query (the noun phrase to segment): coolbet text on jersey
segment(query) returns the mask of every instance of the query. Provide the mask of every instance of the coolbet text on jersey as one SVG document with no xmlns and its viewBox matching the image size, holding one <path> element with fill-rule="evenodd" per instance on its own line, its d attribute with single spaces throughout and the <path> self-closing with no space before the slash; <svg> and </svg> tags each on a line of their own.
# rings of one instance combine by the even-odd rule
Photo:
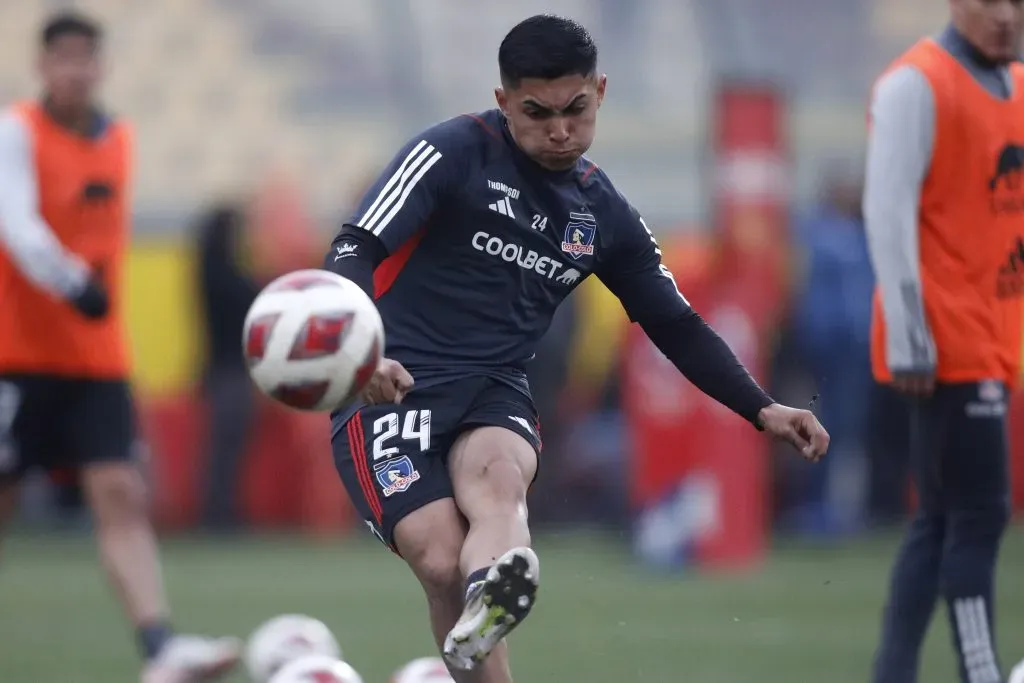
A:
<svg viewBox="0 0 1024 683">
<path fill-rule="evenodd" d="M 1024 65 L 1011 65 L 1012 95 L 1004 101 L 986 91 L 959 62 L 931 38 L 916 44 L 889 68 L 912 65 L 927 78 L 935 98 L 935 139 L 930 170 L 922 186 L 919 216 L 919 262 L 925 314 L 937 348 L 936 381 L 948 383 L 999 380 L 1014 386 L 1019 375 L 1022 337 L 1021 297 L 1024 293 Z M 876 378 L 887 383 L 900 368 L 890 368 L 886 356 L 886 331 L 880 296 L 875 292 L 872 328 L 872 366 Z M 911 339 L 911 345 L 927 343 L 924 339 Z"/>
<path fill-rule="evenodd" d="M 131 168 L 131 139 L 127 127 L 121 122 L 108 122 L 100 134 L 88 139 L 60 127 L 37 102 L 18 104 L 14 110 L 30 132 L 39 197 L 39 213 L 63 246 L 80 257 L 99 273 L 110 297 L 110 312 L 102 321 L 87 320 L 70 305 L 36 287 L 25 278 L 2 250 L 0 259 L 0 372 L 101 379 L 127 379 L 131 363 L 123 315 L 121 285 L 130 222 L 129 187 Z"/>
</svg>

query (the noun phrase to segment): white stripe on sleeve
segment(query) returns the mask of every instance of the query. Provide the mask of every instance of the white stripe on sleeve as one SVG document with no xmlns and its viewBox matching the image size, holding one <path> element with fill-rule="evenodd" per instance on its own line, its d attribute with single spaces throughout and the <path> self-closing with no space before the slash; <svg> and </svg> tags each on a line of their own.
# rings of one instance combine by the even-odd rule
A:
<svg viewBox="0 0 1024 683">
<path fill-rule="evenodd" d="M 442 158 L 442 154 L 426 141 L 420 141 L 409 153 L 395 172 L 381 190 L 371 205 L 358 222 L 358 226 L 379 236 L 399 211 L 417 184 L 431 167 Z"/>
<path fill-rule="evenodd" d="M 74 254 L 66 250 L 39 213 L 36 173 L 32 156 L 30 134 L 20 117 L 11 111 L 0 116 L 0 247 L 7 251 L 11 259 L 25 277 L 39 287 L 61 297 L 72 296 L 82 288 L 89 276 L 88 266 Z"/>
<path fill-rule="evenodd" d="M 672 283 L 676 292 L 680 298 L 687 306 L 691 305 L 679 288 L 674 276 L 668 268 L 663 263 L 659 263 L 659 270 L 663 276 L 669 279 Z M 638 217 L 641 225 L 646 232 L 654 246 L 654 250 L 660 259 L 662 256 L 662 252 L 655 237 L 642 217 Z"/>
</svg>

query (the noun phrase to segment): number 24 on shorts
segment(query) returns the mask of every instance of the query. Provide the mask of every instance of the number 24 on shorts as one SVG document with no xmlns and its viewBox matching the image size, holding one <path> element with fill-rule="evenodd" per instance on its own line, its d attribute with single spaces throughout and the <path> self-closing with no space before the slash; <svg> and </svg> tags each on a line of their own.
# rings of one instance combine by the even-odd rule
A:
<svg viewBox="0 0 1024 683">
<path fill-rule="evenodd" d="M 418 441 L 420 452 L 429 451 L 431 435 L 431 410 L 409 410 L 404 413 L 404 419 L 396 412 L 389 413 L 376 419 L 373 424 L 373 461 L 396 457 L 400 452 L 400 448 L 396 446 L 387 446 L 388 442 L 399 436 L 404 441 Z"/>
</svg>

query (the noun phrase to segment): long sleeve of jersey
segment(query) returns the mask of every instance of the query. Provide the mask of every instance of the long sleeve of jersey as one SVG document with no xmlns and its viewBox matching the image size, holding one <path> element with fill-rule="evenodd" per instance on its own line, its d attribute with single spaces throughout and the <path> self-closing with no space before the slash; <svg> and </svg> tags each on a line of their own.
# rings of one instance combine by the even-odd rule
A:
<svg viewBox="0 0 1024 683">
<path fill-rule="evenodd" d="M 38 192 L 30 134 L 22 120 L 12 112 L 0 116 L 0 244 L 15 265 L 29 281 L 58 297 L 67 298 L 73 296 L 85 286 L 89 276 L 89 268 L 80 258 L 66 250 L 38 212 Z"/>
<path fill-rule="evenodd" d="M 930 166 L 935 133 L 935 103 L 930 84 L 920 71 L 910 66 L 903 66 L 883 77 L 875 88 L 871 109 L 871 129 L 868 147 L 863 207 L 870 254 L 879 288 L 886 331 L 886 353 L 891 372 L 918 372 L 934 370 L 936 361 L 936 347 L 925 317 L 921 280 L 918 219 L 921 188 Z"/>
<path fill-rule="evenodd" d="M 640 216 L 632 208 L 626 225 L 616 226 L 621 232 L 615 246 L 615 257 L 605 264 L 597 274 L 603 283 L 619 298 L 631 320 L 640 324 L 653 343 L 698 389 L 758 427 L 758 416 L 761 410 L 775 402 L 754 380 L 727 344 L 690 305 L 679 291 L 673 276 L 661 260 L 661 251 L 654 237 Z"/>
<path fill-rule="evenodd" d="M 325 268 L 356 282 L 369 294 L 373 296 L 373 272 L 384 259 L 399 249 L 419 231 L 425 229 L 432 214 L 446 201 L 462 179 L 464 164 L 460 150 L 466 144 L 457 133 L 457 127 L 448 121 L 431 128 L 405 145 L 395 156 L 361 200 L 352 216 L 344 223 L 325 259 Z"/>
</svg>

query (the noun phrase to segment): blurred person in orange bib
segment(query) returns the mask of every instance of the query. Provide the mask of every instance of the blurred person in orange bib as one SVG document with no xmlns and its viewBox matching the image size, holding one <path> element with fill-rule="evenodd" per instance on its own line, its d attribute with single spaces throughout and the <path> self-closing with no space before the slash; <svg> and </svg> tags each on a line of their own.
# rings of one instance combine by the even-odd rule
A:
<svg viewBox="0 0 1024 683">
<path fill-rule="evenodd" d="M 872 359 L 875 378 L 905 395 L 911 406 L 910 466 L 918 496 L 918 507 L 894 566 L 874 672 L 874 683 L 912 683 L 918 679 L 919 651 L 939 594 L 946 602 L 963 683 L 1002 683 L 994 642 L 994 573 L 1001 540 L 1010 513 L 1006 418 L 1008 395 L 1020 372 L 1021 296 L 1024 291 L 1024 189 L 1019 180 L 1024 167 L 1024 67 L 1017 62 L 1024 12 L 1021 0 L 950 0 L 952 22 L 940 36 L 919 41 L 888 68 L 872 90 L 864 212 L 877 285 L 873 314 Z"/>
<path fill-rule="evenodd" d="M 130 225 L 131 135 L 125 123 L 102 112 L 93 96 L 101 76 L 101 29 L 91 20 L 71 12 L 51 17 L 42 31 L 38 66 L 44 90 L 41 100 L 19 103 L 0 115 L 0 464 L 0 525 L 16 512 L 20 478 L 32 468 L 77 470 L 94 517 L 101 561 L 137 630 L 145 661 L 142 683 L 189 683 L 228 670 L 239 659 L 237 641 L 175 635 L 170 627 L 153 530 L 147 516 L 144 484 L 134 458 L 137 428 L 129 382 L 131 362 L 123 316 L 122 279 Z"/>
</svg>

